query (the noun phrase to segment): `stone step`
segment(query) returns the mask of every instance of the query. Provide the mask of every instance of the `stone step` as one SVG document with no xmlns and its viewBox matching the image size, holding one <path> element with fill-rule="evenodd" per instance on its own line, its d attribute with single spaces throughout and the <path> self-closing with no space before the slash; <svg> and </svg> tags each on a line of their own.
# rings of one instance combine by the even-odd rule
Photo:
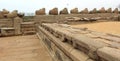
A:
<svg viewBox="0 0 120 61">
<path fill-rule="evenodd" d="M 5 28 L 1 28 L 1 36 L 11 36 L 15 35 L 15 29 L 13 28 L 8 27 L 10 28 L 3 27 Z"/>
</svg>

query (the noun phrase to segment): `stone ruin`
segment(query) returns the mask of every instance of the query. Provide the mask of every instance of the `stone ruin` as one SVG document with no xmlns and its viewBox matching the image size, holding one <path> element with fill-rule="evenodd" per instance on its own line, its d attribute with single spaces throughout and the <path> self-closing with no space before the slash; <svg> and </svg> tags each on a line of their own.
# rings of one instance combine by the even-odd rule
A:
<svg viewBox="0 0 120 61">
<path fill-rule="evenodd" d="M 49 13 L 51 15 L 58 15 L 58 8 L 54 8 L 50 10 Z"/>
<path fill-rule="evenodd" d="M 0 36 L 13 36 L 13 35 L 22 35 L 22 34 L 27 34 L 27 33 L 25 33 L 26 31 L 24 31 L 23 29 L 27 29 L 27 31 L 28 33 L 33 33 L 29 31 L 35 31 L 35 30 L 32 30 L 35 29 L 35 27 L 32 27 L 33 26 L 35 25 L 33 23 L 28 24 L 27 26 L 26 25 L 24 26 L 24 24 L 23 23 L 25 23 L 23 22 L 23 16 L 25 15 L 23 13 L 18 13 L 18 11 L 17 10 L 14 10 L 14 11 L 10 12 L 5 9 L 3 9 L 3 11 L 0 11 Z M 29 26 L 32 25 L 32 26 Z M 27 27 L 25 28 L 25 27 Z M 31 28 L 30 27 L 31 27 Z M 32 28 L 32 29 L 31 29 Z M 35 32 L 34 32 L 35 33 Z"/>
<path fill-rule="evenodd" d="M 51 54 L 55 56 L 56 60 L 65 61 L 120 61 L 120 46 L 119 41 L 120 43 L 119 39 L 120 41 L 120 35 L 115 35 L 111 34 L 103 33 L 92 31 L 86 28 L 73 28 L 70 26 L 66 24 L 62 24 L 52 23 L 53 24 L 47 23 L 42 23 L 41 25 L 37 25 L 37 29 L 38 33 L 37 32 L 38 37 L 42 37 L 41 38 L 44 42 L 48 49 L 50 53 Z M 42 35 L 44 36 L 41 36 Z"/>
<path fill-rule="evenodd" d="M 73 8 L 75 9 L 71 9 L 70 12 L 72 14 L 78 14 L 78 8 Z"/>
<path fill-rule="evenodd" d="M 70 10 L 70 14 L 90 14 L 103 13 L 114 13 L 119 14 L 120 12 L 118 9 L 119 8 L 115 8 L 112 12 L 112 8 L 108 8 L 107 11 L 103 6 L 102 8 L 98 10 L 95 8 L 93 10 L 89 11 L 88 8 L 86 8 L 83 10 L 79 12 L 78 8 L 75 8 Z M 50 10 L 49 11 L 49 15 L 53 15 L 64 14 L 69 14 L 69 10 L 66 8 L 65 8 L 61 10 L 59 11 L 61 12 L 58 12 L 58 8 L 54 8 Z M 38 15 L 45 15 L 46 14 L 45 9 L 46 8 L 41 8 L 43 9 L 37 10 L 36 9 L 35 14 Z M 1 18 L 3 16 L 1 15 L 0 15 Z M 5 9 L 4 11 L 6 11 Z M 1 12 L 0 11 L 0 13 L 1 13 Z"/>
<path fill-rule="evenodd" d="M 89 14 L 89 12 L 87 8 L 86 8 L 79 13 L 83 14 Z"/>
<path fill-rule="evenodd" d="M 69 14 L 68 11 L 68 9 L 67 8 L 63 8 L 65 9 L 61 10 L 59 14 Z"/>
<path fill-rule="evenodd" d="M 18 17 L 16 16 L 23 17 L 24 15 L 24 13 L 18 13 L 18 11 L 17 10 L 13 10 L 12 12 L 7 11 L 9 10 L 3 9 L 4 10 L 0 11 L 0 19 L 5 18 L 13 18 Z"/>
<path fill-rule="evenodd" d="M 113 10 L 113 14 L 114 13 L 118 14 L 119 12 L 118 8 L 116 8 Z"/>
<path fill-rule="evenodd" d="M 5 18 L 1 19 L 0 20 L 0 36 L 5 36 L 18 35 L 32 33 L 32 34 L 36 32 L 38 37 L 43 41 L 48 49 L 48 50 L 52 56 L 57 60 L 54 61 L 120 61 L 120 35 L 115 35 L 106 33 L 102 33 L 90 30 L 86 28 L 74 28 L 69 25 L 65 24 L 51 23 L 50 22 L 44 23 L 38 23 L 37 21 L 34 21 L 38 24 L 34 25 L 36 24 L 33 22 L 23 22 L 23 18 L 22 18 L 17 15 L 17 17 L 13 17 L 9 18 L 5 17 L 4 16 L 5 13 L 9 14 L 8 11 L 4 10 L 5 11 L 4 14 L 0 14 Z M 40 9 L 39 13 L 39 15 L 37 11 L 36 15 L 37 14 L 34 18 L 36 20 L 36 17 L 39 17 L 37 18 L 39 22 L 42 21 L 43 20 L 50 21 L 48 20 L 52 21 L 56 20 L 55 22 L 62 20 L 67 17 L 67 20 L 68 18 L 71 22 L 71 19 L 77 21 L 89 21 L 89 18 L 93 20 L 92 17 L 100 17 L 98 16 L 105 17 L 110 17 L 117 16 L 117 19 L 120 20 L 120 15 L 116 14 L 111 15 L 111 13 L 109 14 L 100 14 L 100 13 L 96 15 L 97 14 L 87 14 L 83 15 L 75 13 L 76 10 L 73 10 L 74 14 L 70 15 L 60 15 L 58 17 L 58 10 L 59 9 L 55 8 L 51 10 L 50 11 L 49 15 L 44 15 L 43 12 L 43 10 L 45 14 L 45 10 L 44 9 Z M 10 13 L 12 14 L 16 14 L 17 11 L 14 11 Z M 87 9 L 83 10 L 88 13 Z M 63 11 L 66 10 L 66 9 L 61 10 Z M 101 9 L 101 13 L 103 13 L 102 11 Z M 43 13 L 40 14 L 40 12 L 41 12 Z M 106 11 L 109 12 L 109 11 L 110 10 Z M 63 14 L 63 12 L 61 13 Z M 93 13 L 95 13 L 94 11 Z"/>
<path fill-rule="evenodd" d="M 106 11 L 104 7 L 103 7 L 97 12 L 102 13 L 106 13 Z"/>
<path fill-rule="evenodd" d="M 95 8 L 88 13 L 93 14 L 97 13 L 97 9 Z"/>
<path fill-rule="evenodd" d="M 43 8 L 39 10 L 36 10 L 35 14 L 38 15 L 45 15 L 46 13 L 45 12 L 45 8 Z"/>
<path fill-rule="evenodd" d="M 112 13 L 112 8 L 109 8 L 105 11 L 108 13 Z"/>
</svg>

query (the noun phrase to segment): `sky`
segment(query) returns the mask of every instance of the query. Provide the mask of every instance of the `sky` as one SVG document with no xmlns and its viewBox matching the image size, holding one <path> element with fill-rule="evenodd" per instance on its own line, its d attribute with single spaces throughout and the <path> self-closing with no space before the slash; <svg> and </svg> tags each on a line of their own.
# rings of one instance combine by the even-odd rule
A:
<svg viewBox="0 0 120 61">
<path fill-rule="evenodd" d="M 120 0 L 0 0 L 0 10 L 4 9 L 4 8 L 10 11 L 14 10 L 18 10 L 20 12 L 27 12 L 34 13 L 36 9 L 37 10 L 41 8 L 46 8 L 46 12 L 47 12 L 51 9 L 55 7 L 58 7 L 59 11 L 60 10 L 66 7 L 69 9 L 67 10 L 69 10 L 73 8 L 77 8 L 76 7 L 80 10 L 84 10 L 82 9 L 87 8 L 90 10 L 92 10 L 94 8 L 100 9 L 101 7 L 105 7 L 106 9 L 110 8 L 110 7 L 114 9 L 115 8 L 120 4 Z"/>
</svg>

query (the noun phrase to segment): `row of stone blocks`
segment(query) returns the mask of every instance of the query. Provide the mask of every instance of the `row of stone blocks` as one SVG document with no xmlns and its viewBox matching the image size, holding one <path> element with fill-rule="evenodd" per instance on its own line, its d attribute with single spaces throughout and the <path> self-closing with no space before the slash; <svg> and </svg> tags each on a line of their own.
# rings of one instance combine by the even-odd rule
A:
<svg viewBox="0 0 120 61">
<path fill-rule="evenodd" d="M 86 8 L 80 12 L 79 12 L 78 8 L 71 9 L 70 12 L 72 14 L 79 14 L 77 13 L 84 14 L 88 14 L 101 13 L 117 13 L 118 15 L 119 11 L 118 8 L 115 8 L 112 12 L 112 8 L 110 8 L 106 10 L 105 9 L 103 6 L 100 10 L 97 10 L 95 7 L 94 9 L 90 11 Z M 58 13 L 58 8 L 54 8 L 50 10 L 49 13 L 51 15 L 65 14 L 69 14 L 69 13 L 67 8 L 65 8 Z M 35 14 L 38 15 L 45 15 L 46 13 L 45 12 L 45 8 L 43 8 L 39 10 L 36 10 Z"/>
<path fill-rule="evenodd" d="M 36 33 L 35 28 L 35 23 L 33 22 L 24 22 L 22 23 L 21 24 L 21 30 L 22 34 L 35 34 Z"/>
<path fill-rule="evenodd" d="M 120 61 L 120 35 L 116 35 L 108 34 L 101 33 L 89 30 L 82 28 L 84 29 L 73 28 L 68 25 L 62 24 L 44 24 L 40 25 L 43 26 L 40 28 L 46 29 L 44 30 L 40 30 L 40 31 L 45 32 L 45 31 L 46 30 L 52 35 L 56 38 L 60 40 L 55 41 L 57 42 L 55 43 L 59 42 L 58 44 L 63 42 L 64 43 L 68 43 L 63 45 L 67 45 L 68 44 L 74 47 L 74 49 L 78 50 L 76 51 L 71 55 L 73 56 L 71 56 L 68 54 L 66 53 L 70 53 L 68 52 L 63 52 L 74 61 L 76 61 L 75 59 L 76 57 L 77 61 L 85 61 L 91 59 L 89 60 L 98 61 Z M 68 51 L 64 49 L 66 48 L 65 47 L 61 47 L 60 49 L 64 51 Z M 83 60 L 82 59 L 82 58 L 87 58 Z M 49 38 L 48 34 L 47 37 L 48 38 Z M 48 33 L 44 33 L 46 34 Z M 69 49 L 67 50 L 69 51 Z M 73 57 L 74 55 L 74 59 Z M 78 55 L 75 55 L 76 54 Z"/>
</svg>

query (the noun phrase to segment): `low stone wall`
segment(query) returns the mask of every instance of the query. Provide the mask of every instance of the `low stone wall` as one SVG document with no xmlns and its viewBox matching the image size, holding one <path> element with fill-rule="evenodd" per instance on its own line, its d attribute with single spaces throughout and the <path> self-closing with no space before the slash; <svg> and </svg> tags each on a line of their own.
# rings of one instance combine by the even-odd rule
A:
<svg viewBox="0 0 120 61">
<path fill-rule="evenodd" d="M 101 13 L 99 14 L 74 14 L 60 15 L 36 15 L 34 18 L 36 22 L 40 22 L 49 23 L 64 22 L 66 19 L 66 17 L 73 17 L 86 18 L 95 18 L 99 17 L 100 18 L 103 20 L 111 20 L 115 17 L 113 16 L 118 16 L 118 14 L 110 13 Z"/>
<path fill-rule="evenodd" d="M 0 27 L 13 27 L 13 20 L 11 19 L 0 19 Z"/>
<path fill-rule="evenodd" d="M 38 35 L 44 35 L 42 36 L 41 37 L 44 42 L 45 42 L 49 49 L 52 55 L 55 55 L 53 56 L 57 57 L 58 61 L 120 61 L 120 35 L 116 35 L 101 33 L 89 30 L 88 30 L 85 28 L 79 29 L 81 28 L 73 28 L 68 25 L 64 24 L 42 24 L 41 26 L 37 25 L 37 29 Z"/>
</svg>

